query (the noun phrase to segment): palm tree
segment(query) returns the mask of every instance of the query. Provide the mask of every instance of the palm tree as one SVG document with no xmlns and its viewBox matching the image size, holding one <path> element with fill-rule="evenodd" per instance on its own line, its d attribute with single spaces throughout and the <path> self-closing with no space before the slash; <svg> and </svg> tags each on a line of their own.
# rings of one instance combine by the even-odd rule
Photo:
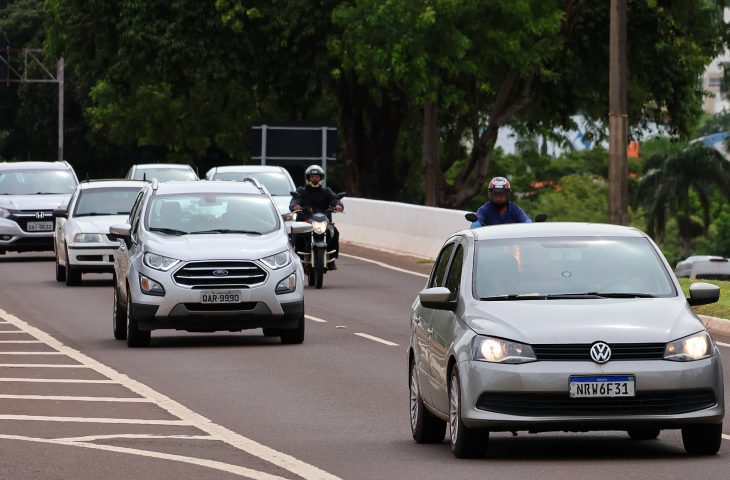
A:
<svg viewBox="0 0 730 480">
<path fill-rule="evenodd" d="M 667 220 L 672 217 L 676 218 L 683 244 L 683 253 L 687 256 L 691 254 L 693 239 L 700 235 L 707 233 L 711 222 L 710 215 L 710 192 L 712 186 L 719 187 L 724 194 L 730 198 L 730 163 L 715 149 L 696 143 L 682 149 L 654 154 L 648 159 L 644 167 L 645 174 L 640 181 L 636 194 L 636 202 L 646 208 L 647 233 L 659 243 L 663 240 Z M 699 201 L 702 224 L 692 219 L 696 204 L 693 200 L 691 191 L 695 193 Z"/>
</svg>

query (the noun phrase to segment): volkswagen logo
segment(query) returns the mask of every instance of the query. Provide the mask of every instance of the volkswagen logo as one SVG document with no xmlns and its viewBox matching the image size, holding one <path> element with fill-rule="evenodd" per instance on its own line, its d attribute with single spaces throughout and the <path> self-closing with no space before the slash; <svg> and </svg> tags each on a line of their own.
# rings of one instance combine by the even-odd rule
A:
<svg viewBox="0 0 730 480">
<path fill-rule="evenodd" d="M 596 342 L 591 346 L 590 351 L 590 355 L 592 360 L 597 363 L 601 364 L 605 363 L 609 361 L 611 357 L 611 351 L 610 346 L 603 342 Z"/>
<path fill-rule="evenodd" d="M 41 219 L 45 218 L 46 215 L 45 212 L 41 211 L 37 212 L 35 212 L 35 216 L 37 219 Z"/>
<path fill-rule="evenodd" d="M 227 270 L 223 269 L 217 269 L 213 271 L 212 274 L 217 277 L 224 277 L 228 275 L 229 273 Z"/>
</svg>

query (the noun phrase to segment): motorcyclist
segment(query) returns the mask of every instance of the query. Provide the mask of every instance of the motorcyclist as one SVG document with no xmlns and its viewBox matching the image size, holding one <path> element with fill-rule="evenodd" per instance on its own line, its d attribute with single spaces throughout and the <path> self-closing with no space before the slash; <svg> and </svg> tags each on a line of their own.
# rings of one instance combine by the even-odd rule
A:
<svg viewBox="0 0 730 480">
<path fill-rule="evenodd" d="M 305 171 L 305 179 L 306 185 L 298 187 L 296 191 L 298 195 L 293 197 L 289 207 L 292 212 L 301 212 L 300 220 L 306 221 L 315 213 L 325 213 L 330 221 L 331 233 L 327 250 L 334 251 L 332 258 L 337 259 L 339 251 L 339 232 L 332 222 L 330 207 L 341 213 L 345 208 L 337 195 L 328 187 L 322 186 L 321 182 L 325 176 L 324 170 L 319 165 L 310 165 Z M 303 250 L 306 237 L 300 235 L 295 239 L 297 252 Z M 335 261 L 330 261 L 329 270 L 337 270 Z"/>
<path fill-rule="evenodd" d="M 478 220 L 472 224 L 472 228 L 483 226 L 514 223 L 531 223 L 532 221 L 520 207 L 510 201 L 511 187 L 509 181 L 503 177 L 495 177 L 490 180 L 488 187 L 488 195 L 489 201 L 484 204 L 478 209 L 476 213 Z"/>
</svg>

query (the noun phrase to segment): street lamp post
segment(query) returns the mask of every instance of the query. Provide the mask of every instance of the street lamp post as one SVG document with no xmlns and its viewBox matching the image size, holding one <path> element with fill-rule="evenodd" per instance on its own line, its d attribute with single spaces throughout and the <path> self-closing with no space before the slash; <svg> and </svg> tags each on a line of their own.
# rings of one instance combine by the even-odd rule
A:
<svg viewBox="0 0 730 480">
<path fill-rule="evenodd" d="M 627 41 L 626 25 L 627 19 L 627 0 L 611 0 L 610 9 L 610 54 L 609 77 L 609 175 L 608 220 L 611 224 L 628 225 L 628 191 L 627 134 L 628 113 L 627 104 L 627 55 L 626 51 Z"/>
</svg>

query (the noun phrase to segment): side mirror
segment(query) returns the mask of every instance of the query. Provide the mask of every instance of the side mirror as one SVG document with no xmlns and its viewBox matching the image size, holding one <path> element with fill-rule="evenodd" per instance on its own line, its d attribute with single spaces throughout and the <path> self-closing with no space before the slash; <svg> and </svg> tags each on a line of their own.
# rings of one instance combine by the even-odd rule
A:
<svg viewBox="0 0 730 480">
<path fill-rule="evenodd" d="M 123 240 L 128 247 L 131 245 L 131 225 L 127 224 L 122 224 L 120 225 L 114 225 L 109 228 L 109 234 L 111 238 L 119 240 Z"/>
<path fill-rule="evenodd" d="M 469 212 L 465 214 L 465 219 L 472 223 L 477 221 L 478 219 L 477 215 L 473 212 Z"/>
<path fill-rule="evenodd" d="M 421 305 L 427 308 L 433 309 L 455 311 L 458 302 L 450 301 L 451 291 L 445 287 L 434 287 L 422 290 L 419 294 L 419 298 Z"/>
<path fill-rule="evenodd" d="M 302 222 L 294 221 L 287 225 L 287 228 L 290 234 L 303 234 L 310 233 L 313 229 L 312 224 L 306 222 Z"/>
<path fill-rule="evenodd" d="M 715 285 L 701 282 L 691 283 L 689 290 L 690 297 L 686 299 L 690 306 L 695 306 L 709 304 L 717 302 L 720 296 L 720 287 Z"/>
<path fill-rule="evenodd" d="M 547 220 L 548 216 L 548 215 L 544 213 L 540 213 L 535 216 L 535 222 L 543 222 Z"/>
<path fill-rule="evenodd" d="M 57 218 L 68 218 L 68 213 L 67 209 L 63 208 L 53 209 L 53 216 Z"/>
</svg>

